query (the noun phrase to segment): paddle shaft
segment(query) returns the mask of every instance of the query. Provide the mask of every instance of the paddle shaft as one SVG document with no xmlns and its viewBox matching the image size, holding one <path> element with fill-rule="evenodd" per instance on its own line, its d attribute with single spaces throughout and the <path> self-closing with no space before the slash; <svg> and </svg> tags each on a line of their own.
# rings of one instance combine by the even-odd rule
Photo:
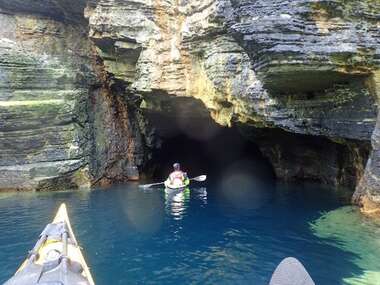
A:
<svg viewBox="0 0 380 285">
<path fill-rule="evenodd" d="M 166 183 L 164 182 L 159 182 L 161 183 L 157 183 L 142 185 L 139 187 L 148 188 L 149 188 L 153 186 L 156 186 L 161 185 Z M 205 179 L 204 177 L 206 176 L 203 175 L 196 177 L 188 179 L 191 180 L 189 181 L 194 180 L 198 181 L 197 179 L 203 178 Z"/>
<path fill-rule="evenodd" d="M 159 182 L 161 183 L 156 183 L 152 184 L 142 185 L 144 187 L 149 187 L 161 185 L 165 183 L 166 182 Z"/>
</svg>

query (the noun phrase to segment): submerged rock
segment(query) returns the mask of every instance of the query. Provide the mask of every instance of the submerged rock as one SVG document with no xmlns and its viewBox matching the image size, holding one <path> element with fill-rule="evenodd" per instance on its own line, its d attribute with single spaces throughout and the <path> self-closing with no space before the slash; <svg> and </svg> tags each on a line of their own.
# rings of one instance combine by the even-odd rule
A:
<svg viewBox="0 0 380 285">
<path fill-rule="evenodd" d="M 344 278 L 344 284 L 359 285 L 368 285 L 379 284 L 380 276 L 380 266 L 378 260 L 380 253 L 379 247 L 380 243 L 378 236 L 380 232 L 379 229 L 380 220 L 371 220 L 361 215 L 357 209 L 348 206 L 329 212 L 325 213 L 318 219 L 310 225 L 313 233 L 319 237 L 324 239 L 326 243 L 350 253 L 353 253 L 355 257 L 351 260 L 360 270 L 351 275 Z"/>
</svg>

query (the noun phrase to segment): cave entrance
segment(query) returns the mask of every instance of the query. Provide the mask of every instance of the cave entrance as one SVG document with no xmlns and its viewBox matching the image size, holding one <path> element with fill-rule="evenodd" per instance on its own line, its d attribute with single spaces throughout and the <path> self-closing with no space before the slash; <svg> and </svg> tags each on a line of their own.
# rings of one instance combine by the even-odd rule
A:
<svg viewBox="0 0 380 285">
<path fill-rule="evenodd" d="M 262 155 L 257 146 L 253 143 L 248 141 L 241 136 L 237 129 L 220 128 L 217 134 L 211 138 L 203 141 L 195 139 L 184 134 L 180 134 L 170 138 L 163 139 L 162 146 L 154 152 L 152 162 L 154 166 L 153 176 L 158 179 L 165 177 L 172 171 L 172 164 L 175 162 L 180 162 L 182 166 L 192 177 L 203 174 L 208 174 L 210 179 L 216 179 L 224 174 L 222 173 L 231 168 L 241 168 L 242 172 L 250 171 L 264 179 L 274 178 L 274 172 L 268 160 Z"/>
<path fill-rule="evenodd" d="M 242 172 L 245 176 L 253 175 L 261 180 L 272 181 L 276 178 L 288 182 L 310 181 L 333 186 L 342 186 L 351 193 L 362 176 L 370 148 L 368 144 L 358 141 L 348 140 L 341 142 L 332 141 L 326 138 L 291 133 L 277 129 L 258 129 L 251 126 L 241 124 L 230 128 L 222 127 L 216 124 L 201 101 L 191 98 L 156 94 L 147 104 L 146 114 L 162 141 L 161 147 L 153 151 L 153 158 L 150 163 L 150 171 L 155 179 L 159 181 L 166 177 L 171 172 L 173 162 L 180 162 L 185 170 L 193 177 L 202 174 L 208 174 L 211 180 L 221 179 L 232 168 L 234 174 Z"/>
<path fill-rule="evenodd" d="M 175 112 L 155 112 L 151 111 L 146 114 L 161 140 L 161 146 L 154 151 L 150 164 L 153 177 L 158 181 L 164 179 L 172 170 L 172 165 L 175 161 L 181 163 L 183 170 L 187 172 L 192 177 L 203 174 L 207 174 L 210 181 L 215 181 L 232 169 L 236 172 L 244 172 L 255 176 L 261 180 L 275 180 L 274 172 L 270 163 L 263 155 L 255 143 L 245 138 L 236 126 L 229 128 L 218 125 L 211 119 L 208 112 L 204 113 L 199 107 L 192 106 L 193 111 L 191 114 L 179 111 Z M 177 106 L 184 106 L 183 101 L 177 104 Z M 190 101 L 194 104 L 194 98 Z"/>
</svg>

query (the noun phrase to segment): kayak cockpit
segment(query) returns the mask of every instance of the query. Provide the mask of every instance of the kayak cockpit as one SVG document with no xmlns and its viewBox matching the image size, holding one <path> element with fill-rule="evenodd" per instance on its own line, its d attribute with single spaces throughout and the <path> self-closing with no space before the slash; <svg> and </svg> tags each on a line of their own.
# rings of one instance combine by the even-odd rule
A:
<svg viewBox="0 0 380 285">
<path fill-rule="evenodd" d="M 181 183 L 175 183 L 173 184 L 168 178 L 164 183 L 165 187 L 168 189 L 175 190 L 179 190 L 184 189 L 188 187 L 189 187 L 190 183 L 190 179 L 187 178 L 186 180 Z"/>
</svg>

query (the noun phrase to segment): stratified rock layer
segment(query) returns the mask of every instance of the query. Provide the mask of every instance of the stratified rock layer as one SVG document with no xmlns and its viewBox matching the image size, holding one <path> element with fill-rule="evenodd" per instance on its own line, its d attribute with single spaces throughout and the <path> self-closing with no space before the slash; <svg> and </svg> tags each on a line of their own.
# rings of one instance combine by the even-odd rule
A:
<svg viewBox="0 0 380 285">
<path fill-rule="evenodd" d="M 89 133 L 87 103 L 89 95 L 89 86 L 94 79 L 89 60 L 90 44 L 86 37 L 86 30 L 74 25 L 32 15 L 3 14 L 0 17 L 1 28 L 0 35 L 0 178 L 0 189 L 34 189 L 43 190 L 89 186 L 88 164 L 87 159 L 88 153 L 87 142 Z"/>
<path fill-rule="evenodd" d="M 369 141 L 375 123 L 376 111 L 373 98 L 369 93 L 366 83 L 373 71 L 377 69 L 379 59 L 377 16 L 378 6 L 372 0 L 360 5 L 334 1 L 244 1 L 198 1 L 192 3 L 173 1 L 123 1 L 101 0 L 87 9 L 90 26 L 90 38 L 96 43 L 105 62 L 106 69 L 117 78 L 129 83 L 134 92 L 152 92 L 159 90 L 178 96 L 191 96 L 202 100 L 216 121 L 223 125 L 230 125 L 235 121 L 286 129 L 292 132 Z"/>
<path fill-rule="evenodd" d="M 87 24 L 83 15 L 86 3 L 68 1 L 62 2 L 52 1 L 44 4 L 39 0 L 22 7 L 21 2 L 16 1 L 9 5 L 0 1 L 0 6 L 5 8 L 7 12 L 0 13 L 0 21 L 2 28 L 0 34 L 0 190 L 56 190 L 86 187 L 96 184 L 107 184 L 139 178 L 138 166 L 145 164 L 150 152 L 144 147 L 152 142 L 145 139 L 144 134 L 150 135 L 148 126 L 124 90 L 123 83 L 115 84 L 111 77 L 104 74 L 103 60 L 99 59 L 88 36 Z"/>
<path fill-rule="evenodd" d="M 52 139 L 38 137 L 31 143 L 19 145 L 20 153 L 15 155 L 14 147 L 4 147 L 4 166 L 10 168 L 35 163 L 76 161 L 74 168 L 84 170 L 88 164 L 93 180 L 106 184 L 127 179 L 127 171 L 132 177 L 136 166 L 142 166 L 149 157 L 149 148 L 154 145 L 153 135 L 140 109 L 167 112 L 190 109 L 188 118 L 206 111 L 190 100 L 176 100 L 175 97 L 195 98 L 202 103 L 214 121 L 223 126 L 239 126 L 244 134 L 256 142 L 272 163 L 278 177 L 285 179 L 311 179 L 352 188 L 361 180 L 355 198 L 358 203 L 378 203 L 378 130 L 376 126 L 380 59 L 380 2 L 371 0 L 360 1 L 350 0 L 204 0 L 188 1 L 166 0 L 122 0 L 60 1 L 46 1 L 47 9 L 40 9 L 41 0 L 24 7 L 19 0 L 6 8 L 11 13 L 21 12 L 22 16 L 2 16 L 2 21 L 12 28 L 3 29 L 2 50 L 6 62 L 1 68 L 10 68 L 14 71 L 0 72 L 4 82 L 15 82 L 19 85 L 11 95 L 2 95 L 2 115 L 7 116 L 1 133 L 11 143 L 16 140 L 10 138 L 17 130 L 30 137 L 37 128 L 41 99 L 50 112 L 43 113 L 55 129 L 51 133 L 60 147 L 51 150 Z M 54 45 L 42 48 L 42 40 L 29 39 L 41 32 L 48 43 L 59 36 Z M 18 21 L 27 22 L 34 17 L 33 30 L 25 32 Z M 33 90 L 51 88 L 60 90 L 51 95 Z M 89 50 L 90 42 L 81 36 L 87 24 L 87 36 L 97 51 Z M 28 90 L 28 98 L 16 99 L 21 90 Z M 19 119 L 17 112 L 30 116 L 30 120 Z M 371 137 L 373 148 L 366 170 L 365 165 L 370 151 Z M 89 64 L 89 55 L 94 55 L 91 68 Z M 54 50 L 65 42 L 65 49 Z M 93 68 L 97 79 L 90 79 Z M 177 102 L 188 104 L 177 109 Z M 0 7 L 6 6 L 6 1 L 0 1 Z M 45 22 L 50 24 L 49 29 L 42 26 Z M 39 155 L 29 155 L 39 149 Z M 44 71 L 43 66 L 48 66 L 49 73 Z M 37 17 L 48 17 L 60 22 Z M 62 32 L 52 31 L 52 26 Z M 31 17 L 24 14 L 39 15 Z"/>
<path fill-rule="evenodd" d="M 89 35 L 96 45 L 105 63 L 106 71 L 125 83 L 128 90 L 145 98 L 142 107 L 160 111 L 167 100 L 165 95 L 193 97 L 202 101 L 215 121 L 224 126 L 241 125 L 245 127 L 281 129 L 289 134 L 285 135 L 278 131 L 257 132 L 251 136 L 272 162 L 278 176 L 285 179 L 309 178 L 337 185 L 346 185 L 352 189 L 363 175 L 371 138 L 376 123 L 377 111 L 377 101 L 372 85 L 373 74 L 379 69 L 380 51 L 379 23 L 380 9 L 378 1 L 343 1 L 339 0 L 321 1 L 316 0 L 268 1 L 245 0 L 241 1 L 217 0 L 181 1 L 125 1 L 99 0 L 91 2 L 86 11 L 90 27 Z M 294 141 L 298 148 L 288 148 L 288 141 Z M 312 143 L 314 136 L 327 138 L 317 138 L 318 143 Z M 319 166 L 321 159 L 326 163 L 326 167 Z"/>
</svg>

